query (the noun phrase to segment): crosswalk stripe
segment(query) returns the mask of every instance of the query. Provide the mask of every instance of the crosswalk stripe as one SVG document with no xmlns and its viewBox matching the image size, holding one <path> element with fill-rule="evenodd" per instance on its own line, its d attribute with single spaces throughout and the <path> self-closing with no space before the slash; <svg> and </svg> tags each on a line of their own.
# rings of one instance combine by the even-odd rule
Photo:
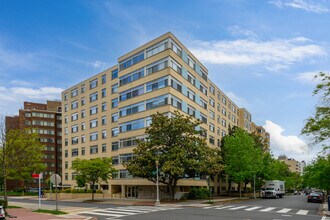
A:
<svg viewBox="0 0 330 220">
<path fill-rule="evenodd" d="M 262 207 L 259 207 L 255 206 L 257 207 L 252 207 L 244 210 L 249 211 L 250 211 L 261 208 Z"/>
<path fill-rule="evenodd" d="M 138 214 L 139 213 L 143 213 L 147 211 L 140 210 L 128 209 L 124 209 L 112 208 L 108 208 L 104 210 L 106 210 L 122 211 L 125 212 L 134 212 Z M 99 208 L 98 210 L 100 210 Z"/>
<path fill-rule="evenodd" d="M 132 212 L 128 212 L 117 210 L 93 210 L 96 212 L 107 213 L 119 214 L 134 215 L 139 214 L 141 213 Z"/>
<path fill-rule="evenodd" d="M 214 209 L 222 209 L 234 207 L 235 206 L 223 206 L 225 207 L 220 207 Z"/>
<path fill-rule="evenodd" d="M 275 209 L 277 207 L 268 207 L 268 208 L 260 210 L 260 212 L 267 212 Z"/>
<path fill-rule="evenodd" d="M 97 215 L 106 216 L 111 217 L 109 216 L 116 217 L 122 217 L 127 215 L 112 214 L 106 213 L 92 212 L 82 212 L 82 214 L 86 214 Z"/>
<path fill-rule="evenodd" d="M 203 209 L 208 209 L 221 207 L 224 205 L 216 205 L 218 206 L 213 206 L 203 207 Z"/>
<path fill-rule="evenodd" d="M 301 210 L 299 211 L 295 214 L 302 215 L 307 215 L 307 214 L 309 210 Z"/>
<path fill-rule="evenodd" d="M 281 213 L 286 213 L 290 211 L 291 209 L 284 208 L 278 211 L 276 212 Z"/>
<path fill-rule="evenodd" d="M 229 208 L 231 210 L 236 210 L 248 207 L 246 206 L 237 206 L 239 207 Z"/>
</svg>

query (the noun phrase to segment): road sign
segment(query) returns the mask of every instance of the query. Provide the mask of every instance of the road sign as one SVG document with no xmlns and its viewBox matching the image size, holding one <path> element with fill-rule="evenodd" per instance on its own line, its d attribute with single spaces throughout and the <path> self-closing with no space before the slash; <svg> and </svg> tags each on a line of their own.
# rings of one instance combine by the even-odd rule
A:
<svg viewBox="0 0 330 220">
<path fill-rule="evenodd" d="M 32 174 L 32 178 L 37 179 L 42 179 L 43 177 L 42 173 L 38 174 Z"/>
<path fill-rule="evenodd" d="M 61 183 L 61 176 L 57 174 L 52 174 L 50 178 L 51 183 L 56 185 L 57 183 L 57 185 Z"/>
</svg>

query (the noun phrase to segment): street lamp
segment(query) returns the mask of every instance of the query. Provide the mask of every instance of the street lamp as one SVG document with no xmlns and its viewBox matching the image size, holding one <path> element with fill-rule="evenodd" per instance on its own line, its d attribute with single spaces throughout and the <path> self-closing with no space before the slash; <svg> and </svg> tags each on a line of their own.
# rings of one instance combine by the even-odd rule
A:
<svg viewBox="0 0 330 220">
<path fill-rule="evenodd" d="M 159 194 L 159 182 L 158 171 L 159 161 L 157 160 L 155 161 L 156 167 L 156 180 L 157 196 L 155 205 L 160 205 Z"/>
</svg>

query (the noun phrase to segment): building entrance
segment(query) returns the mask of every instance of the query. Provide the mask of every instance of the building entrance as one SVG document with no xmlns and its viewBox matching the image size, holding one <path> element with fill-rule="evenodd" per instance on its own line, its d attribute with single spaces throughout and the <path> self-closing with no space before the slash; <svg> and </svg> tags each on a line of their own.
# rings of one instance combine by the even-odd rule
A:
<svg viewBox="0 0 330 220">
<path fill-rule="evenodd" d="M 137 186 L 126 186 L 126 197 L 129 198 L 137 198 Z"/>
</svg>

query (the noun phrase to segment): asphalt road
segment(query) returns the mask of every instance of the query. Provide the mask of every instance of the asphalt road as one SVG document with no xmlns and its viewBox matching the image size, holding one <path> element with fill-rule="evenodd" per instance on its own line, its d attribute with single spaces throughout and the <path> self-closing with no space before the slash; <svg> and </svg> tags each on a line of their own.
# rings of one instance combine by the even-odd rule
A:
<svg viewBox="0 0 330 220">
<path fill-rule="evenodd" d="M 209 220 L 213 219 L 234 220 L 238 219 L 249 220 L 299 220 L 320 220 L 323 218 L 317 214 L 321 204 L 315 203 L 307 203 L 307 197 L 304 195 L 298 195 L 294 196 L 286 196 L 281 199 L 267 199 L 245 200 L 237 202 L 231 202 L 219 205 L 217 204 L 207 207 L 179 207 L 175 208 L 168 206 L 159 207 L 147 206 L 122 206 L 106 204 L 74 203 L 76 202 L 61 202 L 60 207 L 86 207 L 86 211 L 82 210 L 82 215 L 96 217 L 101 220 L 109 219 L 126 220 L 177 220 L 185 219 L 192 220 Z M 43 205 L 51 205 L 55 203 L 52 201 L 43 201 Z M 27 201 L 30 203 L 37 203 L 37 201 Z"/>
</svg>

